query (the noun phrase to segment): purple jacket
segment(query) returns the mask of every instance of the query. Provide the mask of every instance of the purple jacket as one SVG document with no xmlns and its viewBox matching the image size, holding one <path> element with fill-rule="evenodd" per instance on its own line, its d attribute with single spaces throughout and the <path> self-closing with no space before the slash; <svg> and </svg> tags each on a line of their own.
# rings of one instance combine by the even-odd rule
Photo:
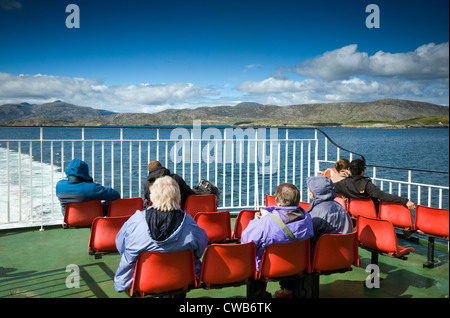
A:
<svg viewBox="0 0 450 318">
<path fill-rule="evenodd" d="M 258 271 L 263 253 L 266 247 L 275 243 L 285 243 L 293 241 L 280 225 L 275 222 L 272 218 L 266 215 L 259 220 L 255 219 L 249 222 L 247 228 L 243 231 L 241 239 L 242 243 L 253 241 L 256 246 L 256 266 Z M 293 207 L 279 207 L 273 206 L 264 208 L 266 211 L 273 214 L 281 219 L 287 226 L 298 240 L 305 240 L 313 236 L 313 226 L 311 216 L 299 206 Z"/>
</svg>

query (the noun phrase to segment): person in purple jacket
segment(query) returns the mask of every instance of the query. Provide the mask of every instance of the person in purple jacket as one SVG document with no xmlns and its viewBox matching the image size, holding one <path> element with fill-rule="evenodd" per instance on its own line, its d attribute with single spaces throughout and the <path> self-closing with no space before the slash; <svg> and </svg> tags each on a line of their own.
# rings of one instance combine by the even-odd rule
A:
<svg viewBox="0 0 450 318">
<path fill-rule="evenodd" d="M 256 246 L 256 266 L 258 271 L 264 250 L 268 246 L 275 243 L 285 243 L 295 241 L 277 222 L 274 217 L 280 219 L 292 233 L 296 240 L 305 240 L 313 237 L 313 225 L 310 215 L 298 205 L 300 201 L 300 193 L 298 189 L 295 185 L 288 183 L 283 183 L 276 188 L 275 195 L 277 206 L 267 207 L 255 215 L 255 219 L 250 222 L 242 234 L 241 241 L 243 243 L 253 241 Z M 255 295 L 257 297 L 269 297 L 270 294 L 266 292 L 266 283 L 260 282 L 257 285 Z"/>
</svg>

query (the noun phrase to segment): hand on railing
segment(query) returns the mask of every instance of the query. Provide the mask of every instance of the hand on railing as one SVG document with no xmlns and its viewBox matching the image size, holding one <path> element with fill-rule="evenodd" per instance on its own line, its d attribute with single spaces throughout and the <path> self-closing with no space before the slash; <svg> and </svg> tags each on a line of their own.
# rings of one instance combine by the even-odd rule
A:
<svg viewBox="0 0 450 318">
<path fill-rule="evenodd" d="M 409 210 L 413 210 L 417 207 L 416 206 L 413 202 L 409 201 L 408 201 L 406 205 L 406 206 Z"/>
</svg>

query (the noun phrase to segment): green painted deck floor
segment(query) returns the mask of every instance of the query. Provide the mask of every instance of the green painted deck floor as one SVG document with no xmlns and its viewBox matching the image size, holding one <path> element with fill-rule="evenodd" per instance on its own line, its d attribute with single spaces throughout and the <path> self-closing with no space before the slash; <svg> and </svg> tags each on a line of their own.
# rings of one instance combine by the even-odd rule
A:
<svg viewBox="0 0 450 318">
<path fill-rule="evenodd" d="M 63 229 L 59 227 L 47 227 L 44 232 L 37 229 L 5 230 L 0 231 L 0 298 L 20 298 L 27 297 L 50 298 L 129 298 L 128 293 L 117 293 L 113 286 L 113 278 L 121 257 L 117 254 L 107 254 L 98 259 L 88 254 L 89 229 Z M 417 250 L 408 256 L 408 260 L 401 260 L 379 255 L 381 283 L 379 288 L 370 289 L 365 287 L 365 281 L 369 274 L 365 269 L 370 263 L 370 253 L 360 248 L 360 267 L 346 273 L 336 274 L 320 277 L 320 298 L 449 298 L 449 279 L 448 248 L 447 244 L 435 249 L 435 259 L 440 262 L 433 268 L 425 268 L 421 265 L 426 261 L 427 249 L 426 242 L 419 245 L 417 241 L 399 239 L 399 245 L 412 246 Z M 200 298 L 204 297 L 221 298 L 237 297 L 242 298 L 246 296 L 246 286 L 207 290 L 201 288 L 192 290 L 187 294 L 187 298 Z M 66 280 L 71 285 L 71 264 L 78 266 L 80 273 L 79 287 L 70 288 L 66 287 Z M 274 293 L 279 287 L 278 282 L 269 282 L 267 291 Z"/>
</svg>

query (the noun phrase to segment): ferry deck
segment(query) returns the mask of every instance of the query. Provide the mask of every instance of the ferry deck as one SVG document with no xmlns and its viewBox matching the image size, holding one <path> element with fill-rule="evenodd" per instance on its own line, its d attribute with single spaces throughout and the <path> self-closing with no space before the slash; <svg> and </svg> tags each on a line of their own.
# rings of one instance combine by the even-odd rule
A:
<svg viewBox="0 0 450 318">
<path fill-rule="evenodd" d="M 10 140 L 6 141 L 8 176 L 17 164 L 24 171 L 33 169 L 35 158 L 41 158 L 35 171 L 42 171 L 38 177 L 19 172 L 19 190 L 26 190 L 27 183 L 37 187 L 49 183 L 51 205 L 38 195 L 46 189 L 30 193 L 29 202 L 42 207 L 43 212 L 27 219 L 25 193 L 15 202 L 12 195 L 16 188 L 12 181 L 7 181 L 8 222 L 13 226 L 0 229 L 0 298 L 131 298 L 127 292 L 117 293 L 114 289 L 113 279 L 120 260 L 119 253 L 104 254 L 100 259 L 88 253 L 89 228 L 63 229 L 61 225 L 61 215 L 53 191 L 59 175 L 63 178 L 64 165 L 80 152 L 82 157 L 95 169 L 95 179 L 109 186 L 120 183 L 122 198 L 139 196 L 147 162 L 155 156 L 167 164 L 170 160 L 168 155 L 172 145 L 180 147 L 182 167 L 177 172 L 194 184 L 197 175 L 212 180 L 222 189 L 224 199 L 218 209 L 235 211 L 231 219 L 232 229 L 238 211 L 245 208 L 260 207 L 265 193 L 272 193 L 276 184 L 284 180 L 298 180 L 297 184 L 303 185 L 307 176 L 316 175 L 342 156 L 350 158 L 360 155 L 341 148 L 318 129 L 313 130 L 313 135 L 304 139 L 288 140 L 294 133 L 286 131 L 286 140 L 261 140 L 256 136 L 253 143 L 249 140 L 217 139 L 214 143 L 197 141 L 193 137 L 186 142 L 164 139 L 158 130 L 155 140 L 126 140 L 120 127 L 120 139 L 96 141 L 86 138 L 82 127 L 82 138 L 45 140 L 42 127 L 39 139 Z M 366 280 L 370 273 L 365 269 L 371 262 L 371 252 L 359 247 L 360 267 L 353 267 L 351 271 L 320 276 L 319 298 L 449 298 L 449 284 L 448 241 L 436 240 L 434 257 L 436 264 L 432 269 L 423 266 L 427 259 L 427 237 L 415 234 L 407 240 L 398 232 L 399 245 L 416 249 L 405 260 L 379 255 L 379 265 L 381 281 L 379 289 L 366 287 Z M 417 198 L 416 204 L 448 208 L 448 185 L 433 185 L 413 180 L 415 175 L 421 172 L 428 175 L 434 171 L 407 170 L 406 180 L 394 180 L 381 174 L 385 167 L 371 165 L 369 171 L 373 180 L 387 191 L 400 195 Z M 188 151 L 203 147 L 207 150 L 222 143 L 224 159 L 227 153 L 232 156 L 242 151 L 245 160 L 237 164 L 213 161 L 184 162 L 185 158 L 192 159 L 195 155 L 188 156 Z M 246 285 L 214 289 L 194 288 L 186 294 L 186 298 L 223 298 L 246 299 Z M 276 161 L 279 166 L 271 166 L 275 171 L 267 171 L 263 160 L 257 164 L 258 147 L 264 151 L 271 149 L 269 161 Z M 75 267 L 79 272 L 79 285 L 71 286 L 69 277 Z M 267 292 L 273 293 L 280 288 L 278 282 L 268 282 Z M 46 170 L 47 162 L 61 166 L 60 171 Z M 120 168 L 120 182 L 112 177 L 114 169 Z M 19 219 L 15 221 L 12 211 L 19 206 Z M 132 172 L 132 164 L 141 167 L 137 176 Z M 110 174 L 104 162 L 115 162 Z M 50 219 L 44 221 L 44 212 L 50 215 Z M 148 148 L 147 157 L 139 154 Z M 302 196 L 306 197 L 306 189 L 301 187 Z M 448 177 L 449 172 L 435 172 Z M 22 227 L 17 222 L 28 223 Z M 231 142 L 231 148 L 224 147 Z M 177 169 L 177 164 L 169 168 Z M 48 152 L 51 158 L 45 158 Z M 96 161 L 97 156 L 103 160 Z"/>
<path fill-rule="evenodd" d="M 0 249 L 2 257 L 0 271 L 0 298 L 130 298 L 127 292 L 117 293 L 114 289 L 113 279 L 121 257 L 118 253 L 103 254 L 100 259 L 88 254 L 89 228 L 64 229 L 60 226 L 50 226 L 41 231 L 40 228 L 14 229 L 0 231 Z M 435 267 L 426 269 L 423 265 L 427 258 L 427 240 L 418 238 L 404 239 L 399 235 L 399 244 L 406 247 L 414 247 L 415 251 L 409 254 L 405 260 L 379 255 L 380 280 L 380 288 L 367 288 L 365 282 L 370 273 L 366 271 L 366 266 L 371 263 L 371 253 L 359 247 L 360 266 L 347 272 L 320 276 L 320 298 L 449 298 L 449 253 L 446 244 L 435 244 Z M 199 288 L 190 290 L 187 294 L 186 298 L 246 298 L 246 285 L 217 289 L 209 289 Z M 79 288 L 67 288 L 66 281 L 72 272 L 70 264 L 78 265 L 80 276 Z M 278 282 L 269 282 L 267 290 L 273 294 L 279 287 Z"/>
</svg>

